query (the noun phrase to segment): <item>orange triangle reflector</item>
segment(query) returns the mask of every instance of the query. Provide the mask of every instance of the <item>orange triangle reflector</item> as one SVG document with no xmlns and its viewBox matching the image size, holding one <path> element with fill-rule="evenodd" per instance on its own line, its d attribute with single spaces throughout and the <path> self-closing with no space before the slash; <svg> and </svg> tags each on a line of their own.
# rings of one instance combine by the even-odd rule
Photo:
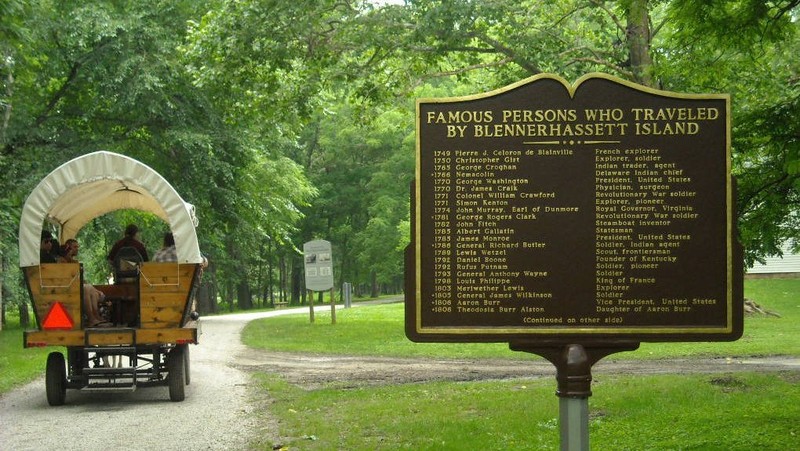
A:
<svg viewBox="0 0 800 451">
<path fill-rule="evenodd" d="M 42 325 L 43 329 L 48 330 L 70 330 L 74 327 L 74 322 L 61 302 L 55 302 L 46 315 Z"/>
</svg>

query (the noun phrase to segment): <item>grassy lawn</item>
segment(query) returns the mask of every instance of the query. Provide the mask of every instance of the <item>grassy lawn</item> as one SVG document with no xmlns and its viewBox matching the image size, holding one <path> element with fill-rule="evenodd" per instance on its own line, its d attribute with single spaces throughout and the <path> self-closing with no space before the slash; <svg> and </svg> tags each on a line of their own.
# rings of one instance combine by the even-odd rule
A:
<svg viewBox="0 0 800 451">
<path fill-rule="evenodd" d="M 29 349 L 23 349 L 23 332 L 20 327 L 4 328 L 0 334 L 0 376 L 0 395 L 39 376 L 44 375 L 47 353 L 54 351 L 63 351 L 63 348 L 55 347 L 51 348 Z"/>
<path fill-rule="evenodd" d="M 554 381 L 549 379 L 453 383 L 443 382 L 360 388 L 345 390 L 337 388 L 306 391 L 274 375 L 264 374 L 258 376 L 261 391 L 271 398 L 269 411 L 278 417 L 283 440 L 279 443 L 264 442 L 252 444 L 254 449 L 271 449 L 278 444 L 293 450 L 555 450 L 559 450 L 558 400 L 554 395 Z M 594 382 L 594 394 L 590 399 L 590 442 L 593 450 L 707 450 L 734 451 L 800 449 L 800 377 L 796 374 L 757 374 L 624 377 L 608 377 Z"/>
<path fill-rule="evenodd" d="M 328 311 L 317 312 L 315 324 L 309 323 L 307 314 L 278 317 L 251 322 L 245 329 L 243 340 L 248 346 L 278 351 L 381 356 L 454 358 L 533 358 L 522 353 L 510 351 L 506 343 L 470 343 L 466 344 L 426 343 L 413 343 L 406 339 L 403 328 L 403 304 L 364 307 L 337 311 L 337 325 L 331 325 Z M 764 308 L 781 316 L 746 316 L 743 337 L 735 342 L 701 343 L 643 343 L 638 351 L 615 354 L 610 358 L 653 359 L 674 357 L 800 355 L 800 279 L 746 280 L 745 289 L 746 297 L 755 301 Z"/>
<path fill-rule="evenodd" d="M 269 413 L 279 419 L 282 443 L 254 442 L 253 449 L 268 449 L 281 444 L 287 449 L 418 450 L 559 450 L 558 399 L 554 394 L 556 383 L 552 378 L 475 382 L 440 382 L 346 389 L 336 386 L 309 391 L 273 374 L 258 374 L 256 396 L 270 399 Z M 590 442 L 593 450 L 775 450 L 800 449 L 800 374 L 791 371 L 771 374 L 741 373 L 714 375 L 604 376 L 593 380 L 590 404 Z M 307 315 L 277 317 L 250 323 L 243 336 L 248 345 L 267 349 L 307 353 L 454 358 L 537 358 L 508 350 L 507 344 L 419 344 L 408 342 L 403 333 L 403 304 L 339 310 L 335 326 L 324 313 L 316 315 L 316 323 L 309 324 Z M 746 296 L 780 317 L 768 316 L 746 317 L 743 339 L 730 343 L 644 343 L 638 351 L 617 354 L 612 358 L 663 359 L 674 357 L 800 355 L 800 279 L 788 280 L 748 280 L 745 286 Z"/>
</svg>

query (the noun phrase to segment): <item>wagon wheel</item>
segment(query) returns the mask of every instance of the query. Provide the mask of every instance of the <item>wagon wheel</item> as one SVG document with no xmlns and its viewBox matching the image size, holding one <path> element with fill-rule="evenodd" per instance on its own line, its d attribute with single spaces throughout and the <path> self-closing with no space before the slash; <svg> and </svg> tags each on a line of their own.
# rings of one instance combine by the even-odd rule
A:
<svg viewBox="0 0 800 451">
<path fill-rule="evenodd" d="M 59 352 L 53 352 L 48 355 L 46 367 L 46 394 L 49 405 L 54 406 L 59 406 L 65 404 L 66 392 L 66 371 L 65 360 L 63 354 Z"/>
<path fill-rule="evenodd" d="M 190 349 L 188 345 L 184 345 L 184 371 L 185 385 L 189 385 L 191 381 L 190 364 Z"/>
<path fill-rule="evenodd" d="M 176 346 L 171 350 L 167 356 L 167 360 L 166 364 L 168 373 L 168 380 L 170 400 L 174 402 L 179 402 L 185 400 L 185 346 Z"/>
</svg>

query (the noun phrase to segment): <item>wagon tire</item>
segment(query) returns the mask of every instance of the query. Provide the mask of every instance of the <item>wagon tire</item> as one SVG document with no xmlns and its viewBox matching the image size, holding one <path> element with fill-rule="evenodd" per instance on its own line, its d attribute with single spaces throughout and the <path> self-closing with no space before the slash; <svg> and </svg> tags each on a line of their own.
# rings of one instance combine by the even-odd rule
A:
<svg viewBox="0 0 800 451">
<path fill-rule="evenodd" d="M 65 403 L 66 395 L 66 384 L 67 386 L 65 360 L 63 354 L 59 352 L 53 352 L 48 355 L 46 367 L 46 390 L 47 400 L 50 406 L 60 406 Z"/>
<path fill-rule="evenodd" d="M 190 349 L 188 345 L 183 346 L 184 352 L 184 371 L 185 385 L 190 385 L 191 380 L 190 363 Z"/>
<path fill-rule="evenodd" d="M 185 361 L 184 354 L 185 348 L 182 346 L 177 346 L 171 350 L 167 356 L 167 361 L 168 381 L 170 400 L 174 402 L 182 402 L 185 398 Z"/>
</svg>

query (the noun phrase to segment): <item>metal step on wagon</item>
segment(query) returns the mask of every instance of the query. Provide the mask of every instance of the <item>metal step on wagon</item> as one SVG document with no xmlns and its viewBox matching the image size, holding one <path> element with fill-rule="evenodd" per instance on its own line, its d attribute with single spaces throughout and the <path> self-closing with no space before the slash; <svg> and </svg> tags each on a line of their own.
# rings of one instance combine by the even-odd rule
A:
<svg viewBox="0 0 800 451">
<path fill-rule="evenodd" d="M 196 231 L 197 222 L 192 205 L 184 201 L 172 186 L 152 168 L 132 158 L 110 152 L 100 151 L 81 156 L 65 163 L 48 174 L 28 196 L 22 211 L 19 235 L 20 262 L 34 307 L 37 329 L 24 332 L 25 348 L 51 346 L 66 347 L 66 355 L 59 351 L 50 352 L 46 365 L 46 394 L 50 406 L 65 404 L 67 389 L 110 391 L 127 391 L 146 386 L 169 386 L 169 400 L 182 401 L 185 397 L 185 386 L 190 383 L 189 345 L 198 343 L 198 320 L 193 301 L 205 260 L 199 249 Z M 103 327 L 91 327 L 83 300 L 86 289 L 82 265 L 78 263 L 43 263 L 40 259 L 41 234 L 44 227 L 56 229 L 61 243 L 73 237 L 93 219 L 119 209 L 132 209 L 152 213 L 163 219 L 173 233 L 177 254 L 177 262 L 134 262 L 133 271 L 110 284 L 93 285 L 104 294 L 107 322 Z"/>
</svg>

